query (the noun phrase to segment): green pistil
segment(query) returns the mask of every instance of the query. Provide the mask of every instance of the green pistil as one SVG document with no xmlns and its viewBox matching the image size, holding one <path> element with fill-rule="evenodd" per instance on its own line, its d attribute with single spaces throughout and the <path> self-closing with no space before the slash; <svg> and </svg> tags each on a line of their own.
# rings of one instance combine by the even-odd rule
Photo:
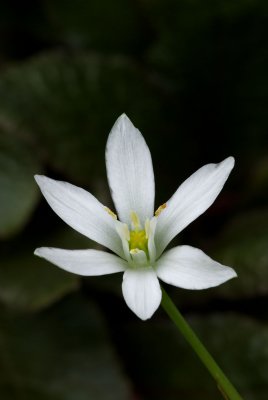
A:
<svg viewBox="0 0 268 400">
<path fill-rule="evenodd" d="M 142 230 L 138 231 L 130 231 L 129 249 L 131 250 L 136 249 L 143 250 L 148 256 L 148 239 L 147 239 L 145 230 Z"/>
</svg>

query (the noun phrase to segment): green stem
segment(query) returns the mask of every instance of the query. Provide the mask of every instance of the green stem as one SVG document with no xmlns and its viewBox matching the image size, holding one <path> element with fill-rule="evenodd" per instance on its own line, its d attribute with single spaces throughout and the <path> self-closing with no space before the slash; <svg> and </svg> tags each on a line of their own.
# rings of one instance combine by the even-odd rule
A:
<svg viewBox="0 0 268 400">
<path fill-rule="evenodd" d="M 242 400 L 242 398 L 232 384 L 200 341 L 194 332 L 183 317 L 174 304 L 168 295 L 162 287 L 162 306 L 176 326 L 178 327 L 182 334 L 191 346 L 210 373 L 215 380 L 220 391 L 224 398 L 228 400 Z"/>
</svg>

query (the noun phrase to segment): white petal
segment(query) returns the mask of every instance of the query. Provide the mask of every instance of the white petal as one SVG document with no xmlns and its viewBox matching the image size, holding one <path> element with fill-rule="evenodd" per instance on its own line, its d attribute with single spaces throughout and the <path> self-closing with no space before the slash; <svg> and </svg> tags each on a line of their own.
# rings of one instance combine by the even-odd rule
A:
<svg viewBox="0 0 268 400">
<path fill-rule="evenodd" d="M 53 180 L 44 176 L 36 175 L 34 176 L 44 196 L 51 207 L 59 217 L 74 229 L 91 239 L 110 249 L 122 257 L 124 256 L 121 240 L 118 235 L 115 229 L 115 221 L 111 215 L 106 211 L 104 206 L 93 196 L 85 190 L 65 182 Z"/>
<path fill-rule="evenodd" d="M 154 239 L 156 226 L 157 222 L 157 218 L 155 217 L 154 216 L 151 220 L 147 220 L 145 224 L 146 235 L 148 238 L 148 249 L 150 261 L 153 263 L 155 262 L 156 254 L 156 250 L 155 243 Z"/>
<path fill-rule="evenodd" d="M 175 193 L 166 204 L 166 208 L 164 208 L 158 217 L 158 221 L 156 229 L 155 240 L 157 252 L 157 256 L 159 256 L 171 240 L 189 224 L 209 208 L 219 194 L 231 171 L 234 165 L 234 158 L 230 157 L 218 164 L 209 164 L 202 167 L 192 175 L 179 187 Z"/>
<path fill-rule="evenodd" d="M 189 246 L 178 246 L 164 253 L 158 261 L 156 271 L 159 278 L 165 282 L 175 286 L 187 289 L 204 289 L 216 286 L 223 283 L 228 280 L 237 276 L 236 272 L 231 268 L 223 265 L 213 260 L 200 250 Z"/>
<path fill-rule="evenodd" d="M 120 221 L 130 224 L 130 211 L 136 212 L 143 226 L 146 219 L 153 217 L 155 188 L 154 183 L 154 176 L 152 162 L 150 152 L 142 135 L 133 125 L 124 113 L 115 123 L 108 138 L 106 149 L 106 163 L 108 179 L 111 192 L 119 217 Z"/>
<path fill-rule="evenodd" d="M 130 252 L 133 264 L 140 267 L 140 266 L 144 266 L 148 265 L 148 262 L 146 254 L 143 250 L 137 249 L 131 249 Z"/>
<path fill-rule="evenodd" d="M 131 261 L 131 259 L 129 249 L 130 231 L 129 233 L 128 225 L 119 221 L 114 221 L 116 222 L 115 227 L 116 225 L 116 230 L 118 234 L 121 239 L 122 243 L 122 247 L 124 252 L 125 258 L 127 261 Z"/>
<path fill-rule="evenodd" d="M 158 279 L 155 272 L 151 267 L 148 267 L 143 269 L 139 268 L 135 269 L 130 269 L 126 270 L 123 276 L 123 283 L 122 285 L 123 295 L 128 306 L 137 316 L 143 320 L 150 318 L 159 306 L 161 301 L 162 294 Z"/>
<path fill-rule="evenodd" d="M 35 250 L 34 254 L 43 258 L 63 269 L 69 272 L 84 276 L 95 276 L 115 273 L 124 271 L 127 267 L 127 263 L 120 258 L 112 254 L 107 253 L 107 252 L 90 249 L 91 250 L 67 250 L 55 248 L 43 247 Z"/>
</svg>

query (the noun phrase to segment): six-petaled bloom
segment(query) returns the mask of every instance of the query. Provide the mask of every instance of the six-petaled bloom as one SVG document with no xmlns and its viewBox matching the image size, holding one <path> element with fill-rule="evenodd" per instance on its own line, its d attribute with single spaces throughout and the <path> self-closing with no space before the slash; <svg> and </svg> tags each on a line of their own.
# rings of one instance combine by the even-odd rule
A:
<svg viewBox="0 0 268 400">
<path fill-rule="evenodd" d="M 124 113 L 115 123 L 108 138 L 106 150 L 106 163 L 108 179 L 112 196 L 119 218 L 87 191 L 65 182 L 53 180 L 44 176 L 34 176 L 44 196 L 51 207 L 67 224 L 84 235 L 109 249 L 115 254 L 91 249 L 87 250 L 68 250 L 42 247 L 35 250 L 35 254 L 46 259 L 66 271 L 85 276 L 92 276 L 124 272 L 122 287 L 124 299 L 131 310 L 143 320 L 150 318 L 161 303 L 161 289 L 158 279 L 175 286 L 187 289 L 203 289 L 216 286 L 236 276 L 235 270 L 214 261 L 200 250 L 184 244 L 163 252 L 171 240 L 210 206 L 220 192 L 234 165 L 234 160 L 231 156 L 218 164 L 209 164 L 202 167 L 184 182 L 170 199 L 154 212 L 155 189 L 153 168 L 150 152 L 142 135 L 133 125 Z"/>
</svg>

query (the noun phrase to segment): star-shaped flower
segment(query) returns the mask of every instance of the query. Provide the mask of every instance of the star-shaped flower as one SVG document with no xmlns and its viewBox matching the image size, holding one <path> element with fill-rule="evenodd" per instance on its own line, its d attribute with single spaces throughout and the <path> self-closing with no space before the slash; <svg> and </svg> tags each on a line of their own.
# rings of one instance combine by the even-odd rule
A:
<svg viewBox="0 0 268 400">
<path fill-rule="evenodd" d="M 64 270 L 83 276 L 92 276 L 124 272 L 122 288 L 124 298 L 129 308 L 143 320 L 150 318 L 159 306 L 162 294 L 158 278 L 169 284 L 186 289 L 203 289 L 216 286 L 236 276 L 235 270 L 214 261 L 200 250 L 190 246 L 178 246 L 163 252 L 171 240 L 210 206 L 219 194 L 234 165 L 234 160 L 231 156 L 218 164 L 209 164 L 204 166 L 182 183 L 172 197 L 154 212 L 155 182 L 150 152 L 142 135 L 133 125 L 124 113 L 115 123 L 108 138 L 106 149 L 106 163 L 108 179 L 112 196 L 119 218 L 87 191 L 65 182 L 53 180 L 44 176 L 36 175 L 35 178 L 44 196 L 51 207 L 64 221 L 77 231 L 109 249 L 115 254 L 91 249 L 87 250 L 68 250 L 43 247 L 35 250 L 35 254 L 48 260 Z"/>
</svg>

